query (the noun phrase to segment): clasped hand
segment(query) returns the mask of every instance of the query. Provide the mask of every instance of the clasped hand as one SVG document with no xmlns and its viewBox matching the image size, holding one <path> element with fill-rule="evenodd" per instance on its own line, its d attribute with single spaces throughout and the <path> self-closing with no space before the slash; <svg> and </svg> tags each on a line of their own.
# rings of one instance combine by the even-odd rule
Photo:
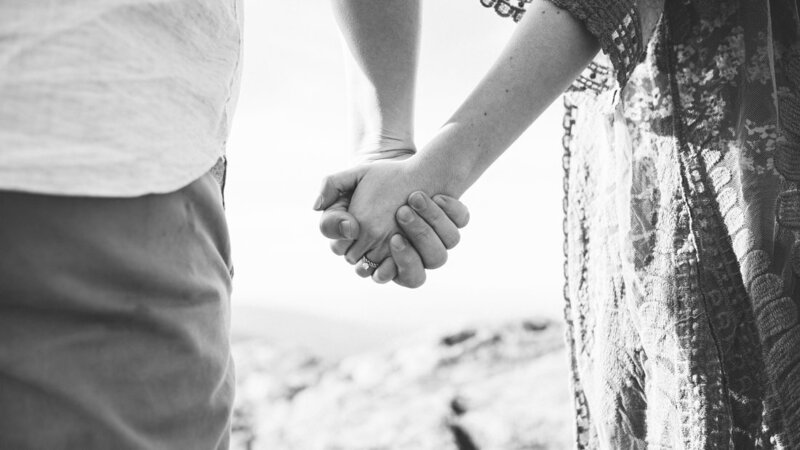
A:
<svg viewBox="0 0 800 450">
<path fill-rule="evenodd" d="M 405 160 L 385 160 L 357 166 L 327 177 L 324 181 L 321 194 L 315 206 L 315 210 L 324 211 L 320 224 L 321 233 L 331 239 L 331 248 L 335 254 L 344 256 L 348 263 L 357 265 L 356 272 L 363 277 L 371 276 L 376 282 L 383 283 L 394 280 L 398 285 L 414 288 L 425 282 L 425 269 L 438 268 L 447 261 L 447 250 L 453 248 L 460 240 L 459 228 L 465 227 L 469 219 L 469 212 L 463 203 L 447 195 L 428 195 L 435 192 L 436 182 L 415 164 L 417 160 L 413 157 Z M 364 263 L 364 257 L 378 265 L 375 269 Z"/>
</svg>

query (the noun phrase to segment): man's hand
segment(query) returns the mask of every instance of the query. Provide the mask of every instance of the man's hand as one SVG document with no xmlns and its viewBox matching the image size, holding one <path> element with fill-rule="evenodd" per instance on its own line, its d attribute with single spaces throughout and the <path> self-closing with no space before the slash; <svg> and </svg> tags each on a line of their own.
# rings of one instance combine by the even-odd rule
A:
<svg viewBox="0 0 800 450">
<path fill-rule="evenodd" d="M 396 218 L 402 232 L 407 236 L 408 240 L 399 234 L 392 237 L 390 244 L 391 257 L 384 260 L 373 273 L 359 265 L 356 272 L 363 277 L 371 276 L 378 284 L 393 281 L 399 285 L 411 288 L 419 287 L 426 281 L 425 269 L 439 268 L 447 261 L 447 250 L 452 249 L 460 240 L 459 228 L 466 226 L 469 220 L 469 213 L 467 207 L 456 199 L 442 195 L 435 195 L 432 199 L 422 192 L 414 192 L 408 197 L 408 206 L 403 206 L 397 211 Z M 348 211 L 350 196 L 341 196 L 335 203 L 324 211 L 320 223 L 320 228 L 324 236 L 332 239 L 331 246 L 334 253 L 341 256 L 346 254 L 360 232 L 359 223 Z M 352 190 L 355 186 L 341 186 L 342 192 Z"/>
<path fill-rule="evenodd" d="M 395 216 L 399 208 L 407 204 L 410 194 L 416 191 L 426 192 L 432 195 L 436 193 L 451 195 L 450 191 L 439 189 L 446 184 L 449 176 L 449 168 L 436 165 L 427 166 L 420 163 L 417 157 L 413 156 L 403 160 L 383 160 L 357 166 L 331 175 L 327 177 L 321 191 L 320 210 L 325 209 L 339 201 L 343 194 L 350 196 L 347 211 L 359 221 L 360 229 L 358 237 L 345 254 L 346 260 L 352 264 L 362 261 L 370 266 L 375 267 L 391 255 L 390 241 L 393 236 L 401 231 Z"/>
</svg>

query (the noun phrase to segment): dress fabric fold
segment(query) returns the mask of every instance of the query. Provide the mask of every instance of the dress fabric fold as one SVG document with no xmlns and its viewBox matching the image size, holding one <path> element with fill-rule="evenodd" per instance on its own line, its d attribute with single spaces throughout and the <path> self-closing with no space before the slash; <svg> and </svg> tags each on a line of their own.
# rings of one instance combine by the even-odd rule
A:
<svg viewBox="0 0 800 450">
<path fill-rule="evenodd" d="M 703 449 L 800 448 L 800 116 L 800 8 L 795 0 L 666 0 L 550 0 L 580 20 L 598 38 L 603 51 L 565 94 L 564 143 L 565 313 L 575 396 L 577 448 L 629 449 L 648 448 Z"/>
</svg>

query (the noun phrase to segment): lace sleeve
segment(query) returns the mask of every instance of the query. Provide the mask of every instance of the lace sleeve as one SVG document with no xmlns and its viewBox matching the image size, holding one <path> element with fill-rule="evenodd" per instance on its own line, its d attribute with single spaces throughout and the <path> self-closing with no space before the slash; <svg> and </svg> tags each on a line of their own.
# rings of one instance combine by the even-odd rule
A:
<svg viewBox="0 0 800 450">
<path fill-rule="evenodd" d="M 633 70 L 645 57 L 647 44 L 663 8 L 663 1 L 647 0 L 547 0 L 556 6 L 567 11 L 584 24 L 589 32 L 597 38 L 604 53 L 609 56 L 616 73 L 616 78 L 620 87 L 624 87 Z"/>
<path fill-rule="evenodd" d="M 519 22 L 525 13 L 525 8 L 527 4 L 532 2 L 534 0 L 480 0 L 483 6 L 489 8 L 493 8 L 500 17 L 511 17 L 515 22 Z"/>
<path fill-rule="evenodd" d="M 597 38 L 604 53 L 608 55 L 614 67 L 620 87 L 624 87 L 634 68 L 644 59 L 647 45 L 663 9 L 663 0 L 547 0 L 558 7 L 565 10 L 584 23 L 588 31 Z M 494 9 L 501 17 L 510 17 L 518 22 L 525 13 L 525 7 L 534 0 L 480 0 L 483 5 Z"/>
</svg>

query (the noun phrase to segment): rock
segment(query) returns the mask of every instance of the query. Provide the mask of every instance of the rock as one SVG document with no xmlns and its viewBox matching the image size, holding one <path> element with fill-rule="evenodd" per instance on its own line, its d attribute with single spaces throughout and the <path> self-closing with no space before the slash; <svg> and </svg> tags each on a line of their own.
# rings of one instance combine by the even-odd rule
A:
<svg viewBox="0 0 800 450">
<path fill-rule="evenodd" d="M 238 388 L 232 449 L 321 450 L 373 450 L 384 449 L 445 450 L 571 448 L 572 424 L 566 357 L 563 350 L 563 330 L 553 323 L 527 320 L 498 324 L 482 324 L 446 332 L 428 332 L 397 343 L 384 350 L 352 356 L 338 361 L 325 361 L 303 352 L 273 346 L 262 341 L 250 341 L 234 345 L 234 354 L 237 362 Z"/>
</svg>

